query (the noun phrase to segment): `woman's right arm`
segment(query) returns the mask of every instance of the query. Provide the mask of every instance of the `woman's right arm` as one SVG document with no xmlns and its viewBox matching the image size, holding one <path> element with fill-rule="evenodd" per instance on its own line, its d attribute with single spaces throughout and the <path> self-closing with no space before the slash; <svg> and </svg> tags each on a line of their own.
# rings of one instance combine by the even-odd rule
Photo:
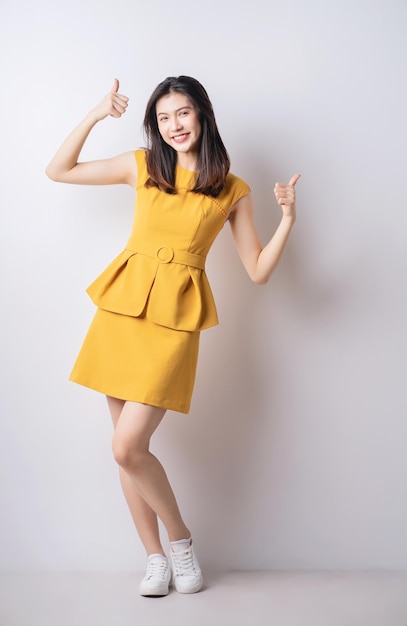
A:
<svg viewBox="0 0 407 626">
<path fill-rule="evenodd" d="M 116 78 L 112 89 L 95 108 L 91 110 L 78 126 L 73 130 L 60 147 L 46 168 L 46 175 L 53 181 L 77 184 L 99 185 L 120 183 L 129 184 L 134 187 L 136 183 L 137 170 L 134 152 L 129 152 L 107 159 L 84 162 L 78 162 L 79 155 L 90 132 L 95 125 L 109 115 L 117 119 L 127 110 L 128 98 L 118 93 L 119 82 Z"/>
</svg>

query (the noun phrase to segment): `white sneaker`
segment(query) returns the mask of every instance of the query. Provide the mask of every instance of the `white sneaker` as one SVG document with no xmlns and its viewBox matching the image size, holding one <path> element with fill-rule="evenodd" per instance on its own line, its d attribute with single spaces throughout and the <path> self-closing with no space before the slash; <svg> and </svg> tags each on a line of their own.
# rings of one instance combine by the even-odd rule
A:
<svg viewBox="0 0 407 626">
<path fill-rule="evenodd" d="M 172 575 L 170 566 L 167 558 L 161 555 L 150 555 L 147 564 L 147 571 L 145 576 L 140 585 L 139 590 L 140 595 L 144 596 L 155 597 L 166 596 L 169 592 L 169 588 L 172 583 Z"/>
<path fill-rule="evenodd" d="M 195 593 L 199 591 L 203 584 L 203 579 L 199 564 L 197 559 L 191 539 L 172 542 L 170 552 L 173 568 L 175 588 L 179 593 Z"/>
</svg>

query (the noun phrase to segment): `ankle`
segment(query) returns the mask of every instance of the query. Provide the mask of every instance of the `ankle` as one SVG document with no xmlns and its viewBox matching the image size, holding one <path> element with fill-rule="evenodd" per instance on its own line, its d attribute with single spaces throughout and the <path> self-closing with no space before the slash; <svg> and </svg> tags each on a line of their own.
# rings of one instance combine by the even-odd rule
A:
<svg viewBox="0 0 407 626">
<path fill-rule="evenodd" d="M 170 543 L 178 541 L 182 541 L 191 540 L 191 534 L 189 530 L 185 527 L 181 532 L 172 533 L 168 533 L 168 536 Z"/>
<path fill-rule="evenodd" d="M 181 545 L 190 546 L 192 543 L 192 537 L 187 537 L 189 538 L 184 538 L 172 541 L 170 541 L 170 546 L 174 546 Z"/>
<path fill-rule="evenodd" d="M 160 559 L 167 559 L 167 555 L 162 552 L 155 552 L 153 553 L 149 553 L 147 556 L 148 561 L 149 560 L 162 558 Z"/>
</svg>

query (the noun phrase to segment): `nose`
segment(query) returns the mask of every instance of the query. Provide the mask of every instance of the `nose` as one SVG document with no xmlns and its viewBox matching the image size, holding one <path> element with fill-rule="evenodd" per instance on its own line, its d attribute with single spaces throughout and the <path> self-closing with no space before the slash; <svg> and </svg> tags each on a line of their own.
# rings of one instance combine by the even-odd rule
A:
<svg viewBox="0 0 407 626">
<path fill-rule="evenodd" d="M 171 130 L 173 131 L 177 131 L 181 129 L 182 128 L 182 124 L 180 119 L 176 114 L 171 120 Z"/>
</svg>

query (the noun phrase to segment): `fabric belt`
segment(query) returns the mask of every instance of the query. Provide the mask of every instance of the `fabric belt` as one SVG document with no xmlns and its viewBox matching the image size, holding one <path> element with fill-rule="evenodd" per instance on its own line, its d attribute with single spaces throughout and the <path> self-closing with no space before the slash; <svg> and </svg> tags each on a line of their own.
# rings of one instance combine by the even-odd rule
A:
<svg viewBox="0 0 407 626">
<path fill-rule="evenodd" d="M 161 246 L 154 249 L 147 250 L 138 246 L 131 246 L 131 244 L 126 248 L 138 254 L 152 258 L 159 261 L 161 263 L 171 263 L 171 262 L 183 265 L 190 266 L 203 270 L 205 269 L 205 257 L 200 255 L 182 251 L 178 251 L 168 246 Z"/>
</svg>

